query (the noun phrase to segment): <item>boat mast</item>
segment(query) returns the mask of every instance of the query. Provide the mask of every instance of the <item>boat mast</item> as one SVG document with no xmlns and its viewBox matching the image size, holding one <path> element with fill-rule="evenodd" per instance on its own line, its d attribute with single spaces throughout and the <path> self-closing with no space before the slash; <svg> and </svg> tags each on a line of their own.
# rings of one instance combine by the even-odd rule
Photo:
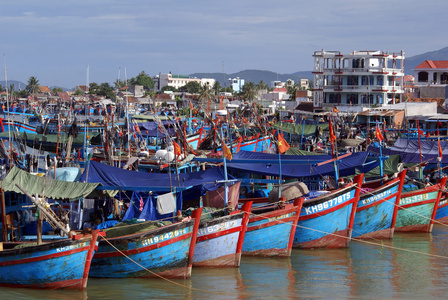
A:
<svg viewBox="0 0 448 300">
<path fill-rule="evenodd" d="M 10 168 L 12 168 L 13 161 L 12 150 L 11 131 L 11 125 L 12 123 L 10 118 L 9 107 L 9 93 L 7 79 L 6 61 L 6 57 L 4 53 L 3 55 L 4 59 L 5 83 L 6 87 L 6 93 L 7 111 L 9 124 L 8 129 L 8 137 L 10 152 Z"/>
</svg>

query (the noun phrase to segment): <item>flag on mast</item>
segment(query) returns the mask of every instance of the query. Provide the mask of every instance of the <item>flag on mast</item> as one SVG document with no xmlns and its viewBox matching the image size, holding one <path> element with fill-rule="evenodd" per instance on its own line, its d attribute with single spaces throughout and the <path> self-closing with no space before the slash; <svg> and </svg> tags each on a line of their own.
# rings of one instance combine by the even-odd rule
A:
<svg viewBox="0 0 448 300">
<path fill-rule="evenodd" d="M 230 162 L 232 158 L 232 154 L 230 150 L 223 141 L 222 146 L 223 154 L 225 158 L 229 159 Z"/>
</svg>

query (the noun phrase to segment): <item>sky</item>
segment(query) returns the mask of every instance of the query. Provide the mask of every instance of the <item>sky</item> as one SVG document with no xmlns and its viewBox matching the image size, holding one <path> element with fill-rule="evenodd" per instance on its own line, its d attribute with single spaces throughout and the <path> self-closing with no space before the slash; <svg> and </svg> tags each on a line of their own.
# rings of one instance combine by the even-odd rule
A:
<svg viewBox="0 0 448 300">
<path fill-rule="evenodd" d="M 310 0 L 306 1 L 298 0 L 238 0 L 214 1 L 192 0 L 188 1 L 144 0 L 123 1 L 109 0 L 42 0 L 15 0 L 2 3 L 0 11 L 0 51 L 2 55 L 0 80 L 18 80 L 25 83 L 34 75 L 41 85 L 58 86 L 71 89 L 79 84 L 107 82 L 111 84 L 117 79 L 125 80 L 136 76 L 143 70 L 151 76 L 163 73 L 186 75 L 201 72 L 233 73 L 249 69 L 266 70 L 283 74 L 313 70 L 313 51 L 334 50 L 347 53 L 357 50 L 382 50 L 390 52 L 404 51 L 406 58 L 448 46 L 447 24 L 448 1 L 438 0 Z"/>
</svg>

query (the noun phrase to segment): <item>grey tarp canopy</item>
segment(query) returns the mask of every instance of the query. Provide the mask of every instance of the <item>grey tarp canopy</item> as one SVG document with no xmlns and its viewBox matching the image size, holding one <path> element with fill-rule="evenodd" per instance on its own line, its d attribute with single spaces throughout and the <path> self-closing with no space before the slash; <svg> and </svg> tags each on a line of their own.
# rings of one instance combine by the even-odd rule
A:
<svg viewBox="0 0 448 300">
<path fill-rule="evenodd" d="M 52 199 L 58 199 L 77 200 L 85 197 L 91 194 L 101 183 L 91 183 L 69 182 L 52 179 L 30 174 L 16 167 L 13 167 L 3 181 L 1 182 L 0 187 L 6 191 L 24 194 L 16 185 L 17 184 L 30 194 L 34 196 L 36 194 Z"/>
</svg>

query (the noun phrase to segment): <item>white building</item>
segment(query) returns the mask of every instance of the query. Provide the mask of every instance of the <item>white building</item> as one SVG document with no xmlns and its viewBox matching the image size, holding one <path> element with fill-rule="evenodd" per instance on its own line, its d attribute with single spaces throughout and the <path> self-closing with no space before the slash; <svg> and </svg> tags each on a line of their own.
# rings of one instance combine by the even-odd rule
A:
<svg viewBox="0 0 448 300">
<path fill-rule="evenodd" d="M 233 92 L 234 92 L 238 93 L 242 91 L 242 87 L 244 86 L 245 82 L 245 80 L 238 77 L 234 78 L 229 78 L 229 82 L 231 87 L 232 87 Z"/>
<path fill-rule="evenodd" d="M 161 73 L 153 78 L 155 83 L 155 87 L 156 91 L 162 90 L 161 89 L 166 86 L 170 86 L 178 89 L 184 86 L 190 82 L 197 82 L 203 86 L 208 84 L 211 89 L 215 83 L 215 79 L 209 78 L 201 78 L 203 79 L 196 78 L 192 78 L 186 75 L 181 75 L 165 74 Z"/>
<path fill-rule="evenodd" d="M 323 50 L 314 52 L 314 87 L 313 91 L 314 103 L 315 108 L 331 109 L 332 107 L 336 107 L 341 111 L 349 110 L 352 111 L 362 111 L 363 107 L 379 107 L 394 104 L 402 101 L 404 91 L 403 87 L 404 65 L 404 52 L 396 53 L 389 53 L 378 51 L 354 51 L 348 54 L 343 54 L 337 51 L 325 51 Z M 402 80 L 395 80 L 400 77 Z"/>
<path fill-rule="evenodd" d="M 414 70 L 415 85 L 420 86 L 434 85 L 435 86 L 440 85 L 444 86 L 448 84 L 448 61 L 438 61 L 426 60 L 417 66 Z"/>
</svg>

